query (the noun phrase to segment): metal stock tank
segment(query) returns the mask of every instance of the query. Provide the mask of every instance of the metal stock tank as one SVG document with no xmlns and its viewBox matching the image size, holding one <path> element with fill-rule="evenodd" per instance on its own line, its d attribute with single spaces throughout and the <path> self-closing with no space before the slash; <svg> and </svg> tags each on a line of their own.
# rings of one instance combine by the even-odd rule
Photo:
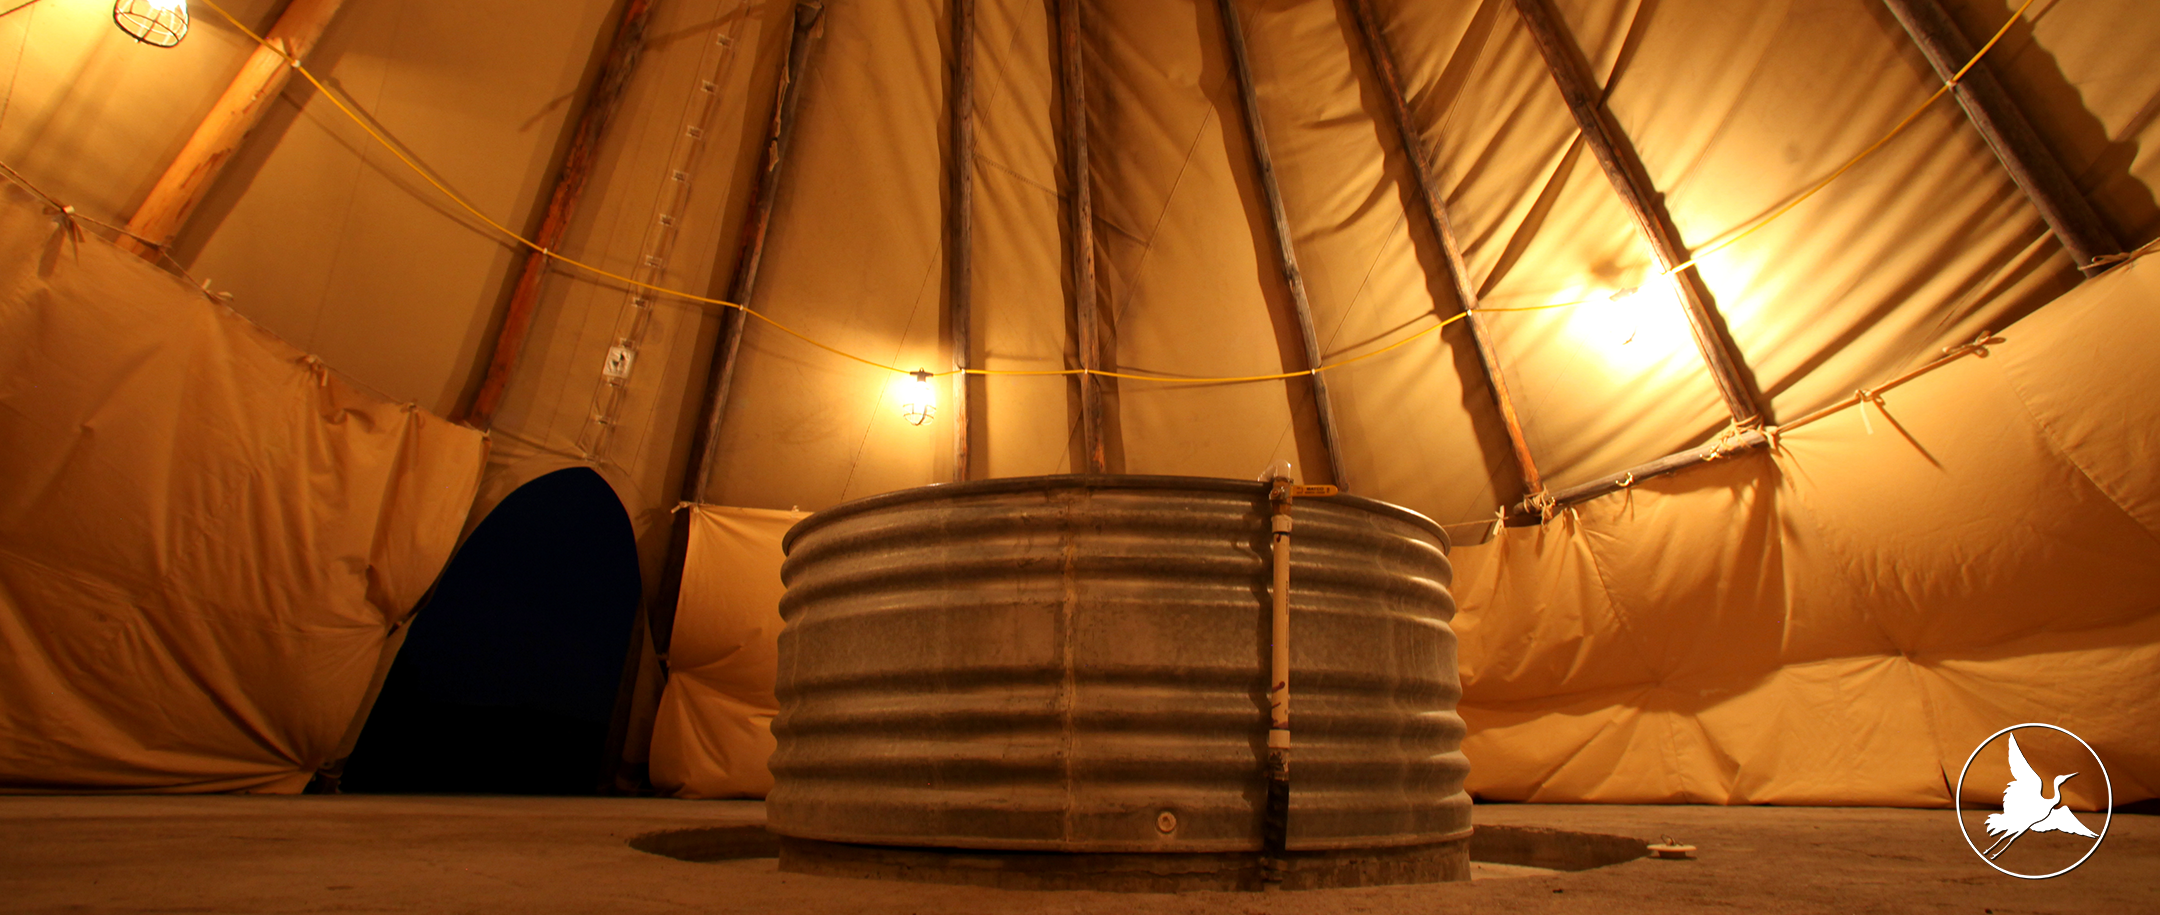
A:
<svg viewBox="0 0 2160 915">
<path fill-rule="evenodd" d="M 1259 883 L 1271 595 L 1267 483 L 1149 476 L 1059 476 L 937 485 L 872 497 L 813 514 L 786 535 L 775 738 L 767 826 L 782 837 L 782 869 L 1021 887 L 1159 890 L 1250 887 Z M 1436 523 L 1410 510 L 1356 497 L 1296 499 L 1291 569 L 1291 797 L 1282 885 L 1292 888 L 1467 879 L 1468 801 L 1446 537 Z"/>
</svg>

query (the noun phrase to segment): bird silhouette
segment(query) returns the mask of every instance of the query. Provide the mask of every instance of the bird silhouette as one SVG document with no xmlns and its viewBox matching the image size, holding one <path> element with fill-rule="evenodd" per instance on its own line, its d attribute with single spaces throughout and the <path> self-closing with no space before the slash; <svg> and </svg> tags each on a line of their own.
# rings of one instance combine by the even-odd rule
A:
<svg viewBox="0 0 2160 915">
<path fill-rule="evenodd" d="M 2024 757 L 2013 734 L 2008 739 L 2008 759 L 2013 778 L 2006 787 L 2003 797 L 2003 813 L 1987 815 L 1985 822 L 1987 835 L 2005 836 L 1981 854 L 1990 860 L 1996 858 L 2018 838 L 2027 832 L 2060 832 L 2096 838 L 2096 834 L 2087 829 L 2066 805 L 2061 805 L 2060 785 L 2078 773 L 2055 776 L 2052 787 L 2053 798 L 2041 794 L 2041 779 Z"/>
</svg>

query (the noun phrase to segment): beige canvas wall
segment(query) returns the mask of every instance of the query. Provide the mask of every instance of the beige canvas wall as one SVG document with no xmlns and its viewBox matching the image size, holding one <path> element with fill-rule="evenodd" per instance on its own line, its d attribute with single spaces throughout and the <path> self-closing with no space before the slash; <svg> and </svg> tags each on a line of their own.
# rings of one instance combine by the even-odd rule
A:
<svg viewBox="0 0 2160 915">
<path fill-rule="evenodd" d="M 763 797 L 773 784 L 766 762 L 775 746 L 770 724 L 779 707 L 774 692 L 780 619 L 782 536 L 806 513 L 700 505 L 694 511 L 682 597 L 674 623 L 669 680 L 654 725 L 650 769 L 654 786 L 674 796 L 689 798 Z"/>
<path fill-rule="evenodd" d="M 94 237 L 77 237 L 53 218 L 58 210 L 11 187 L 0 195 L 0 405 L 0 590 L 0 792 L 48 790 L 298 792 L 339 747 L 377 670 L 387 639 L 432 584 L 454 545 L 485 454 L 483 437 L 404 403 L 383 400 L 184 283 Z"/>
<path fill-rule="evenodd" d="M 1590 300 L 1586 307 L 1490 317 L 1533 454 L 1553 486 L 1579 482 L 1710 439 L 1728 422 L 1669 294 L 1613 306 L 1607 297 L 1642 281 L 1652 257 L 1589 156 L 1509 2 L 1380 6 L 1484 303 L 1502 308 Z M 1701 270 L 1773 417 L 1794 417 L 2026 313 L 2073 284 L 2077 276 L 1956 107 L 1945 100 L 1924 111 L 1906 133 L 1789 216 L 1705 260 Z M 1091 4 L 1089 88 L 1100 300 L 1118 368 L 1178 375 L 1246 375 L 1301 367 L 1210 5 Z M 1740 13 L 1723 4 L 1564 4 L 1689 244 L 1718 244 L 1833 171 L 1897 123 L 1934 88 L 1933 75 L 1885 11 L 1866 3 L 1784 3 Z M 939 162 L 922 156 L 943 142 L 942 68 L 921 53 L 945 37 L 935 11 L 835 4 L 827 16 L 832 43 L 810 78 L 796 176 L 776 223 L 764 302 L 797 328 L 881 362 L 941 368 L 934 304 L 941 285 Z M 1264 116 L 1327 354 L 1340 359 L 1419 330 L 1457 309 L 1354 32 L 1341 6 L 1263 1 L 1246 10 Z M 1049 25 L 1040 3 L 987 4 L 976 53 L 984 81 L 979 116 L 976 365 L 1028 369 L 1075 365 L 1067 323 Z M 802 509 L 949 476 L 944 433 L 904 426 L 886 390 L 891 376 L 753 327 L 739 371 L 714 502 Z M 1332 375 L 1358 491 L 1407 503 L 1450 523 L 1481 517 L 1522 491 L 1466 337 L 1457 328 Z M 1248 477 L 1275 459 L 1322 463 L 1303 381 L 1197 386 L 1117 380 L 1110 426 L 1116 470 Z M 1001 376 L 980 379 L 979 444 L 994 475 L 1067 470 L 1075 427 L 1068 380 Z M 2040 11 L 2040 40 L 2131 14 L 2128 6 Z M 2135 51 L 2089 48 L 2125 64 L 2078 70 L 2148 103 L 2155 90 L 2122 76 Z M 2117 113 L 2115 148 L 2135 149 L 2150 120 Z M 2022 29 L 2001 49 L 2013 71 L 2036 44 Z M 2121 218 L 2126 238 L 2152 228 Z"/>
<path fill-rule="evenodd" d="M 93 216 L 124 223 L 254 47 L 254 43 L 202 8 L 187 38 L 176 48 L 162 49 L 138 43 L 113 25 L 112 4 L 88 0 L 42 0 L 0 17 L 0 59 L 8 62 L 0 79 L 0 160 L 38 180 L 49 192 Z M 252 28 L 264 30 L 280 5 L 276 0 L 235 0 L 223 6 Z"/>
<path fill-rule="evenodd" d="M 1887 392 L 1881 401 L 1784 434 L 1776 451 L 1708 463 L 1569 510 L 1544 528 L 1508 528 L 1495 542 L 1453 551 L 1471 791 L 1489 801 L 1947 806 L 1968 754 L 2000 727 L 2034 720 L 2068 727 L 2089 742 L 2108 770 L 2065 786 L 2066 801 L 2087 811 L 2160 795 L 2160 747 L 2149 730 L 2160 663 L 2160 481 L 2150 460 L 2160 425 L 2149 391 L 2160 375 L 2143 342 L 2160 330 L 2160 265 L 2146 260 L 2090 283 L 2002 332 L 1989 349 Z M 654 747 L 655 783 L 684 797 L 759 795 L 769 784 L 772 637 L 778 621 L 780 538 L 801 515 L 756 510 L 699 508 L 671 681 Z M 1968 778 L 1967 803 L 1995 802 L 2002 778 Z"/>
<path fill-rule="evenodd" d="M 306 83 L 294 78 L 175 241 L 173 256 L 251 319 L 386 395 L 443 414 L 453 413 L 481 358 L 512 262 L 510 247 L 437 196 Z M 500 222 L 523 229 L 543 200 L 566 120 L 577 111 L 579 85 L 612 6 L 605 2 L 557 3 L 543 10 L 526 3 L 346 3 L 308 62 L 321 78 L 398 140 L 404 149 Z M 0 158 L 55 196 L 100 219 L 123 224 L 231 78 L 254 43 L 199 2 L 188 37 L 171 50 L 137 44 L 113 27 L 110 2 L 44 0 L 0 20 L 0 59 L 11 60 L 0 118 Z M 257 32 L 267 31 L 283 4 L 245 1 L 221 4 Z"/>
<path fill-rule="evenodd" d="M 2030 310 L 2075 282 L 2053 243 L 1954 106 L 1940 101 L 1893 143 L 1790 216 L 1702 263 L 1719 310 L 1775 416 L 1792 417 Z M 309 89 L 291 89 L 181 242 L 184 259 L 256 319 L 385 393 L 448 411 L 475 380 L 516 257 L 342 124 Z M 1088 40 L 1101 307 L 1118 366 L 1176 375 L 1244 374 L 1300 367 L 1211 6 L 1106 2 L 1092 7 Z M 1715 244 L 1856 154 L 1928 93 L 1934 77 L 1877 3 L 1792 0 L 1741 13 L 1725 4 L 1561 3 L 1689 244 Z M 829 3 L 758 298 L 777 316 L 843 349 L 904 367 L 948 365 L 943 324 L 944 13 L 897 3 Z M 1508 1 L 1378 5 L 1485 304 L 1502 307 L 1593 300 L 1641 281 L 1650 257 L 1587 154 Z M 1339 359 L 1422 328 L 1456 309 L 1358 41 L 1340 5 L 1267 1 L 1245 10 L 1262 106 L 1327 354 Z M 568 1 L 555 10 L 357 5 L 333 25 L 316 65 L 418 158 L 507 224 L 526 227 L 613 9 Z M 575 255 L 614 270 L 635 267 L 713 38 L 732 42 L 716 86 L 722 99 L 664 282 L 702 295 L 725 287 L 771 100 L 784 9 L 710 0 L 659 6 L 652 45 L 573 234 Z M 178 139 L 245 48 L 207 13 L 191 42 L 160 57 L 96 28 L 95 4 L 54 0 L 0 22 L 22 46 L 0 132 L 9 162 L 120 216 L 162 160 L 134 132 Z M 1050 31 L 1042 2 L 986 2 L 978 42 L 977 365 L 1021 370 L 1072 365 Z M 1577 482 L 1710 438 L 1725 420 L 1669 301 L 1492 316 L 1491 321 L 1534 455 L 1555 486 Z M 670 505 L 712 318 L 705 307 L 659 305 L 607 448 L 592 451 L 599 360 L 629 324 L 625 289 L 565 275 L 552 281 L 498 432 L 500 469 L 538 455 L 617 466 L 637 514 Z M 885 375 L 753 326 L 721 448 L 716 502 L 801 509 L 949 476 L 943 431 L 899 424 Z M 1456 328 L 1334 375 L 1354 483 L 1453 523 L 1483 516 L 1521 490 L 1465 335 Z M 1995 53 L 2006 79 L 2127 242 L 2160 228 L 2147 188 L 2154 80 L 2140 63 L 2160 40 L 2125 1 L 2038 5 Z M 1247 476 L 1277 458 L 1322 463 L 1303 381 L 1197 387 L 1115 382 L 1111 427 L 1121 470 Z M 980 474 L 1011 475 L 1068 469 L 1074 428 L 1069 379 L 977 378 Z M 82 94 L 133 98 L 129 75 L 154 66 L 153 123 L 85 109 Z M 2010 15 L 2007 3 L 1975 0 L 1951 6 L 1976 36 Z M 259 26 L 275 11 L 238 7 Z"/>
<path fill-rule="evenodd" d="M 1509 1 L 1382 2 L 1377 6 L 1481 299 L 1498 308 L 1588 301 L 1582 308 L 1491 315 L 1499 356 L 1532 452 L 1552 486 L 1582 482 L 1714 437 L 1726 417 L 1668 298 L 1607 299 L 1644 278 L 1652 258 L 1586 150 Z M 1776 224 L 1704 259 L 1700 270 L 1774 420 L 1788 420 L 2025 315 L 2077 284 L 2078 275 L 1953 104 L 1939 101 L 1880 151 Z M 452 410 L 485 362 L 516 253 L 362 139 L 307 89 L 290 89 L 181 239 L 181 259 L 245 314 L 391 399 Z M 1244 375 L 1302 368 L 1212 4 L 1096 0 L 1085 35 L 1099 308 L 1117 368 L 1176 376 Z M 1699 250 L 1731 238 L 1865 149 L 1936 88 L 1935 76 L 1878 3 L 1861 0 L 1594 2 L 1559 3 L 1687 243 Z M 901 368 L 949 366 L 944 294 L 949 41 L 943 5 L 836 0 L 826 3 L 754 305 L 824 343 Z M 1242 2 L 1263 114 L 1327 359 L 1344 359 L 1427 328 L 1459 310 L 1359 39 L 1342 3 Z M 525 229 L 547 192 L 562 134 L 617 11 L 594 1 L 353 4 L 333 26 L 314 64 L 387 133 L 498 220 Z M 774 94 L 788 5 L 688 0 L 658 5 L 648 50 L 563 250 L 625 274 L 667 240 L 657 281 L 704 296 L 727 288 Z M 648 591 L 655 585 L 716 319 L 710 307 L 663 299 L 645 313 L 621 284 L 554 272 L 497 424 L 480 509 L 549 468 L 595 466 L 623 498 L 638 532 Z M 117 42 L 90 0 L 49 0 L 0 20 L 0 58 L 18 49 L 0 122 L 0 158 L 83 207 L 123 217 L 246 49 L 205 14 L 191 43 L 165 55 Z M 978 38 L 974 364 L 1016 371 L 1073 366 L 1051 21 L 1041 0 L 983 0 Z M 885 373 L 751 324 L 704 502 L 800 511 L 951 477 L 949 427 L 905 424 Z M 2139 0 L 2042 1 L 1995 51 L 2006 82 L 2127 244 L 2160 232 L 2152 195 L 2160 38 Z M 1454 523 L 1477 522 L 1525 493 L 1468 338 L 1459 325 L 1331 375 L 1353 489 Z M 1304 381 L 1204 385 L 1116 381 L 1109 422 L 1114 470 L 1247 477 L 1284 458 L 1317 480 L 1324 462 Z M 1077 413 L 1069 378 L 976 378 L 977 477 L 1072 470 Z M 2011 15 L 2005 0 L 1948 4 L 1977 38 Z M 1862 546 L 1910 537 L 1901 515 L 1866 515 L 1849 535 Z M 639 356 L 619 391 L 599 371 L 609 348 L 630 341 Z M 1593 613 L 1588 591 L 1551 613 Z M 679 170 L 692 187 L 681 204 L 667 184 Z M 1706 552 L 1686 576 L 1726 570 Z M 258 26 L 272 5 L 237 5 Z"/>
<path fill-rule="evenodd" d="M 2004 331 L 1985 358 L 1968 357 L 1885 394 L 1881 404 L 1851 409 L 1783 436 L 1776 451 L 1713 463 L 1588 503 L 1541 528 L 1508 529 L 1496 542 L 1455 552 L 1472 791 L 1488 799 L 1553 801 L 1946 805 L 1967 755 L 1997 729 L 2031 720 L 2064 726 L 2086 739 L 2106 764 L 2116 804 L 2160 794 L 2160 750 L 2149 729 L 2160 666 L 2160 531 L 2151 454 L 2160 419 L 2148 394 L 2155 370 L 2148 346 L 2160 297 L 2160 266 L 2146 260 L 2096 280 Z M 2064 789 L 2080 810 L 2104 806 L 2108 781 L 2089 777 Z M 1968 803 L 1999 800 L 1994 785 L 1968 786 Z"/>
</svg>

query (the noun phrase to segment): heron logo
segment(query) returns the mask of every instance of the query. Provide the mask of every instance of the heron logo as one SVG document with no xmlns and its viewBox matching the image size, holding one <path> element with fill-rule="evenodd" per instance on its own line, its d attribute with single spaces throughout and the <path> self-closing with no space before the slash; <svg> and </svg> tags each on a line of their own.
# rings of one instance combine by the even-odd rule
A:
<svg viewBox="0 0 2160 915">
<path fill-rule="evenodd" d="M 2005 874 L 2025 879 L 2046 879 L 2064 874 L 2082 864 L 2100 846 L 2112 817 L 2112 784 L 2096 752 L 2078 736 L 2056 725 L 2026 722 L 1997 731 L 1973 750 L 1960 774 L 1953 801 L 1966 842 L 1986 864 Z M 2000 814 L 1963 810 L 1965 783 L 1971 776 L 1976 792 L 1987 793 L 2007 773 Z M 2090 813 L 2082 817 L 2071 808 L 2073 793 L 2082 807 L 2098 807 L 2102 814 L 2097 833 L 2089 826 Z M 2082 776 L 2071 789 L 2064 786 Z"/>
</svg>

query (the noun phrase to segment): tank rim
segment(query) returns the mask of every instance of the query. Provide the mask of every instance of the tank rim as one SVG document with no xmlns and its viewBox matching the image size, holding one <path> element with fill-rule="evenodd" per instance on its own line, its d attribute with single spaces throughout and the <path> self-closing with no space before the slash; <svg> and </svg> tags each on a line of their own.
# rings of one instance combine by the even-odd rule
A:
<svg viewBox="0 0 2160 915">
<path fill-rule="evenodd" d="M 1260 499 L 1266 496 L 1269 486 L 1265 481 L 1189 476 L 1121 474 L 1060 474 L 932 484 L 870 496 L 820 510 L 796 523 L 782 538 L 783 553 L 790 553 L 798 538 L 829 523 L 858 514 L 899 505 L 963 495 L 984 495 L 1052 489 L 1173 490 L 1244 493 Z M 1408 507 L 1360 496 L 1342 494 L 1310 498 L 1363 510 L 1410 523 L 1436 536 L 1444 552 L 1452 552 L 1452 545 L 1443 527 L 1429 517 Z"/>
</svg>

